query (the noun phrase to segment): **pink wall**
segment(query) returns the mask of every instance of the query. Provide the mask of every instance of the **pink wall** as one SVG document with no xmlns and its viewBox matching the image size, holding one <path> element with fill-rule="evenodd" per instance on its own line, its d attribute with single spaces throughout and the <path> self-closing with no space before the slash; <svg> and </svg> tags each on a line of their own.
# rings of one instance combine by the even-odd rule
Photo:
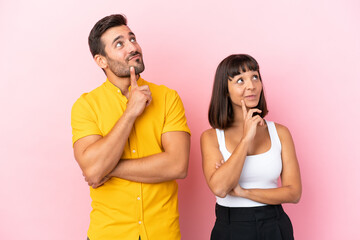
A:
<svg viewBox="0 0 360 240">
<path fill-rule="evenodd" d="M 199 141 L 200 133 L 208 128 L 207 111 L 215 68 L 223 58 L 232 53 L 250 53 L 260 62 L 270 111 L 268 119 L 287 125 L 291 130 L 295 141 L 303 178 L 303 197 L 298 205 L 285 205 L 295 227 L 295 235 L 297 240 L 320 239 L 355 239 L 358 234 L 356 223 L 360 214 L 359 168 L 360 164 L 357 148 L 359 144 L 360 58 L 360 3 L 356 0 L 330 1 L 288 1 L 284 0 L 266 1 L 179 1 L 175 4 L 168 1 L 71 1 L 19 0 L 15 1 L 0 1 L 0 44 L 1 48 L 0 71 L 1 136 L 0 141 L 0 239 L 8 240 L 19 239 L 55 240 L 66 239 L 85 239 L 89 219 L 90 201 L 88 188 L 73 157 L 71 142 L 70 111 L 72 104 L 81 94 L 94 88 L 104 82 L 104 75 L 91 59 L 87 44 L 87 36 L 94 23 L 103 16 L 113 13 L 125 13 L 144 51 L 146 70 L 142 77 L 152 82 L 165 84 L 177 90 L 183 99 L 192 133 L 191 157 L 188 177 L 180 182 L 180 209 L 183 240 L 208 239 L 214 220 L 214 198 L 208 189 L 202 174 Z"/>
</svg>

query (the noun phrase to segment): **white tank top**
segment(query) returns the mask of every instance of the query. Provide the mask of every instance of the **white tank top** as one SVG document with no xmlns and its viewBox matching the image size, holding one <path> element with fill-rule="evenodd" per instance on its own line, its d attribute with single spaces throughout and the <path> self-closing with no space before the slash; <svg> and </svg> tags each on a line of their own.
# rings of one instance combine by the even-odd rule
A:
<svg viewBox="0 0 360 240">
<path fill-rule="evenodd" d="M 258 188 L 262 189 L 277 188 L 278 186 L 277 182 L 282 170 L 281 147 L 281 143 L 276 130 L 274 122 L 266 121 L 265 119 L 270 136 L 271 146 L 267 152 L 256 155 L 246 156 L 242 172 L 240 176 L 239 183 L 241 187 L 247 189 Z M 264 206 L 267 205 L 244 198 L 227 195 L 224 198 L 216 197 L 218 204 L 227 207 L 249 207 Z M 220 152 L 222 153 L 225 163 L 232 154 L 226 149 L 224 130 L 216 129 L 216 131 Z"/>
</svg>

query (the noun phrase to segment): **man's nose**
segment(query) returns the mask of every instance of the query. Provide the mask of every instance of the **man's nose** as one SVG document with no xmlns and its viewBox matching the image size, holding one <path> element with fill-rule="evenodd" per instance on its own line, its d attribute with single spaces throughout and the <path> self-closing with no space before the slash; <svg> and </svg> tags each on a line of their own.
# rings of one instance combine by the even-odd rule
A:
<svg viewBox="0 0 360 240">
<path fill-rule="evenodd" d="M 137 50 L 137 48 L 133 42 L 129 41 L 128 40 L 127 46 L 127 50 L 128 52 L 132 52 Z"/>
</svg>

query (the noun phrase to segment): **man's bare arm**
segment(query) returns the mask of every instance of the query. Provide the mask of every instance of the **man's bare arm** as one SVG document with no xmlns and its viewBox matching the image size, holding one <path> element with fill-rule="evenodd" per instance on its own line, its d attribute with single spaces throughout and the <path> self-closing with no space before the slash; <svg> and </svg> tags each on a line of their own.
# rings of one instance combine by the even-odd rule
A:
<svg viewBox="0 0 360 240">
<path fill-rule="evenodd" d="M 108 134 L 104 137 L 97 135 L 92 135 L 81 138 L 74 143 L 74 152 L 75 158 L 83 172 L 86 180 L 90 186 L 95 186 L 100 184 L 105 176 L 109 174 L 117 165 L 123 153 L 124 147 L 129 137 L 130 132 L 137 117 L 141 115 L 146 107 L 151 101 L 151 93 L 149 87 L 145 85 L 141 86 L 138 86 L 136 81 L 135 70 L 130 68 L 131 76 L 131 89 L 128 100 L 127 107 L 123 114 Z"/>
<path fill-rule="evenodd" d="M 178 179 L 185 178 L 187 174 L 190 146 L 190 134 L 182 131 L 176 131 L 172 132 L 169 132 L 162 134 L 162 143 L 164 150 L 164 152 L 146 157 L 137 159 L 121 159 L 116 167 L 109 175 L 109 177 L 116 177 L 132 181 L 148 183 L 156 183 Z"/>
<path fill-rule="evenodd" d="M 90 185 L 97 184 L 108 174 L 114 169 L 122 155 L 124 147 L 126 143 L 131 130 L 134 120 L 130 117 L 123 115 L 112 129 L 107 136 L 103 137 L 99 135 L 93 135 L 87 136 L 78 140 L 74 143 L 74 154 L 75 158 L 83 172 L 86 180 Z"/>
</svg>

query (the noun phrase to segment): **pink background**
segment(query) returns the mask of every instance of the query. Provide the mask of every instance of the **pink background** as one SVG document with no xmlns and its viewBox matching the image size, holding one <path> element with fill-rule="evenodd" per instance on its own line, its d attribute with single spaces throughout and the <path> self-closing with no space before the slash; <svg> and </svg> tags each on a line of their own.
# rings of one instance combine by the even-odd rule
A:
<svg viewBox="0 0 360 240">
<path fill-rule="evenodd" d="M 64 0 L 8 1 L 0 0 L 0 44 L 1 48 L 0 71 L 1 136 L 0 141 L 0 240 L 33 239 L 42 240 L 85 239 L 89 221 L 90 203 L 89 190 L 73 157 L 71 141 L 70 110 L 73 103 L 82 93 L 92 90 L 105 80 L 104 74 L 92 60 L 87 44 L 88 33 L 97 20 L 112 13 L 125 13 L 143 49 L 146 69 L 142 76 L 147 80 L 176 89 L 183 100 L 192 134 L 192 145 L 188 178 L 179 181 L 180 217 L 183 240 L 208 240 L 214 220 L 214 197 L 210 192 L 202 175 L 199 139 L 201 132 L 208 128 L 207 112 L 215 68 L 221 60 L 232 53 L 248 53 L 254 56 L 260 64 L 270 112 L 267 118 L 288 126 L 293 135 L 301 168 L 304 195 L 298 205 L 284 204 L 293 222 L 296 240 L 321 239 L 358 239 L 358 219 L 360 215 L 359 132 L 360 72 L 360 2 L 356 0 L 328 1 L 301 0 L 247 1 L 229 1 L 185 0 L 174 3 L 170 1 L 82 1 Z"/>
</svg>

